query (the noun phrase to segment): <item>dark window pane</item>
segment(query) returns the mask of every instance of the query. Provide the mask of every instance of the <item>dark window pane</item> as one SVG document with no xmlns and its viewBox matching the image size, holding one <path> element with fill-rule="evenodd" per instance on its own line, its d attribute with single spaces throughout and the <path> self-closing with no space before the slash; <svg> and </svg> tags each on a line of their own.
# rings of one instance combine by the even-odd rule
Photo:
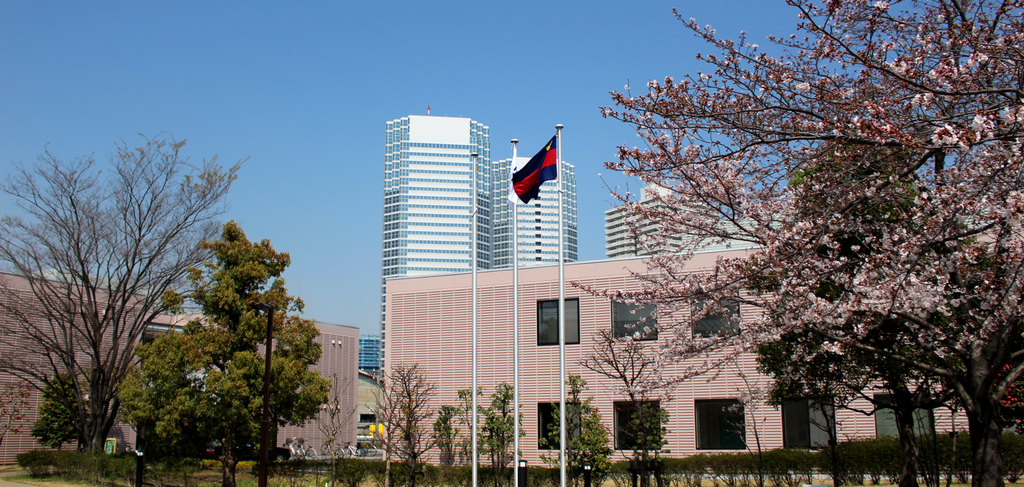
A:
<svg viewBox="0 0 1024 487">
<path fill-rule="evenodd" d="M 658 321 L 654 320 L 640 322 L 651 315 L 657 308 L 653 305 L 643 305 L 629 304 L 612 301 L 612 328 L 614 338 L 620 338 L 632 335 L 642 340 L 657 340 L 658 333 L 655 327 Z"/>
<path fill-rule="evenodd" d="M 799 399 L 783 403 L 782 408 L 784 436 L 784 446 L 788 448 L 794 447 L 805 448 L 820 448 L 828 446 L 830 433 L 835 431 L 834 414 L 829 410 L 825 410 L 817 401 L 806 399 Z"/>
<path fill-rule="evenodd" d="M 899 438 L 899 432 L 894 410 L 884 406 L 892 404 L 892 397 L 888 394 L 875 394 L 875 400 L 884 405 L 877 408 L 873 414 L 875 419 L 876 433 L 876 437 L 888 437 Z M 919 409 L 913 410 L 914 420 L 914 433 L 919 436 L 930 435 L 934 433 L 934 417 L 931 410 Z"/>
<path fill-rule="evenodd" d="M 652 420 L 656 420 L 656 412 L 660 407 L 660 401 L 646 401 L 641 403 L 631 402 L 617 402 L 613 403 L 614 411 L 614 436 L 615 450 L 633 450 L 637 445 L 637 430 L 640 425 L 638 415 L 642 409 L 645 415 Z M 661 425 L 651 426 L 660 429 Z"/>
<path fill-rule="evenodd" d="M 709 314 L 693 325 L 693 337 L 710 337 L 725 334 L 737 330 L 738 326 L 734 320 L 738 318 L 740 314 L 739 304 L 735 302 L 729 301 L 722 304 L 724 309 L 722 312 Z M 693 305 L 694 313 L 698 312 L 703 309 L 704 303 L 698 302 Z"/>
<path fill-rule="evenodd" d="M 538 303 L 538 345 L 543 345 L 558 344 L 557 324 L 558 306 L 558 301 L 542 301 Z"/>
<path fill-rule="evenodd" d="M 745 449 L 745 418 L 742 406 L 735 400 L 695 401 L 695 411 L 698 449 L 722 450 Z"/>
<path fill-rule="evenodd" d="M 538 301 L 538 345 L 557 345 L 559 338 L 557 333 L 558 311 L 558 300 L 549 300 L 547 301 Z M 565 344 L 576 344 L 580 343 L 579 324 L 579 298 L 565 299 L 565 311 L 566 315 L 564 325 L 566 330 L 565 339 Z"/>
</svg>

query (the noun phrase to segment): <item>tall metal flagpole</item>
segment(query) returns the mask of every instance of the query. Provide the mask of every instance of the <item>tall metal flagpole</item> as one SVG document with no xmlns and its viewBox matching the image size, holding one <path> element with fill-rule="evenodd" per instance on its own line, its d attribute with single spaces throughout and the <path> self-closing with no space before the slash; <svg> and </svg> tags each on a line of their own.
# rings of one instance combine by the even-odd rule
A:
<svg viewBox="0 0 1024 487">
<path fill-rule="evenodd" d="M 555 125 L 557 141 L 556 165 L 558 196 L 558 203 L 557 207 L 558 217 L 558 283 L 559 291 L 558 314 L 559 360 L 560 379 L 559 384 L 559 429 L 560 451 L 560 487 L 566 487 L 566 465 L 567 461 L 566 452 L 567 441 L 566 422 L 566 406 L 565 401 L 566 391 L 565 384 L 566 380 L 565 361 L 565 303 L 564 280 L 564 266 L 563 191 L 563 178 L 561 172 L 561 166 L 563 147 L 561 139 L 562 124 Z"/>
<path fill-rule="evenodd" d="M 471 153 L 472 163 L 472 184 L 470 217 L 471 215 L 471 250 L 470 254 L 472 271 L 472 309 L 471 313 L 472 319 L 472 379 L 471 394 L 472 398 L 471 425 L 472 429 L 471 436 L 472 487 L 478 487 L 478 421 L 477 412 L 478 408 L 477 401 L 477 317 L 477 169 L 479 154 L 475 151 Z"/>
<path fill-rule="evenodd" d="M 512 216 L 511 221 L 512 243 L 513 283 L 513 377 L 514 427 L 513 431 L 514 439 L 514 456 L 513 463 L 514 479 L 513 486 L 519 486 L 519 460 L 520 450 L 519 423 L 520 410 L 519 397 L 519 353 L 518 268 L 518 199 L 511 181 L 511 177 L 518 168 L 517 149 L 518 139 L 511 139 L 513 153 L 509 179 L 509 202 L 511 206 Z"/>
</svg>

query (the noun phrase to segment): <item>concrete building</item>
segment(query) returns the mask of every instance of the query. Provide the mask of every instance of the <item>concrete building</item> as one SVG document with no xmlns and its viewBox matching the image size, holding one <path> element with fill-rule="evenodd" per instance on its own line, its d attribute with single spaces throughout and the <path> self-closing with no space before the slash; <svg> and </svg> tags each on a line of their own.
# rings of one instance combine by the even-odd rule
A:
<svg viewBox="0 0 1024 487">
<path fill-rule="evenodd" d="M 625 206 L 619 206 L 605 211 L 606 258 L 622 258 L 651 255 L 663 252 L 692 251 L 724 251 L 729 249 L 750 246 L 745 242 L 727 241 L 698 240 L 691 235 L 672 233 L 663 240 L 645 238 L 662 232 L 662 226 L 656 222 L 634 214 Z M 670 208 L 657 197 L 668 195 L 668 189 L 652 186 L 642 188 L 639 205 L 647 206 L 656 211 L 663 211 L 667 216 L 679 212 L 679 208 Z"/>
<path fill-rule="evenodd" d="M 520 267 L 558 263 L 558 186 L 552 181 L 541 186 L 540 197 L 518 208 L 518 220 L 513 226 L 511 209 L 508 204 L 511 158 L 495 161 L 492 179 L 493 234 L 493 269 L 512 267 L 513 227 L 519 239 L 518 253 Z M 578 258 L 577 223 L 577 192 L 574 166 L 562 161 L 561 173 L 564 191 L 562 210 L 564 231 L 564 257 L 566 262 L 575 262 Z M 530 157 L 519 157 L 517 167 L 521 167 L 529 161 Z"/>
<path fill-rule="evenodd" d="M 658 232 L 659 228 L 657 224 L 637 217 L 629 213 L 625 206 L 620 206 L 605 211 L 606 257 L 611 258 L 636 257 L 651 254 L 642 244 L 643 235 Z M 661 205 L 654 199 L 660 188 L 645 187 L 641 192 L 641 205 Z M 669 244 L 678 249 L 679 243 L 679 238 L 670 240 Z"/>
<path fill-rule="evenodd" d="M 354 415 L 358 399 L 358 351 L 359 329 L 355 327 L 316 323 L 321 333 L 317 339 L 322 349 L 321 359 L 313 368 L 329 379 L 336 375 L 343 390 L 340 410 Z M 24 306 L 34 300 L 24 279 L 14 276 L 0 274 L 0 301 L 0 356 L 15 357 L 28 361 L 37 360 L 46 355 L 40 349 L 38 341 L 26 338 L 18 325 L 18 318 L 12 315 L 14 306 Z M 29 433 L 32 424 L 38 417 L 38 406 L 41 399 L 39 390 L 33 385 L 30 390 L 29 403 L 20 422 L 16 425 L 21 431 L 8 433 L 0 444 L 0 465 L 14 463 L 15 455 L 30 450 L 44 448 Z M 141 338 L 143 342 L 152 340 L 163 334 L 179 332 L 193 315 L 172 316 L 162 315 L 149 322 Z M 317 420 L 313 420 L 301 426 L 283 428 L 278 432 L 279 446 L 288 437 L 300 436 L 307 439 L 308 444 L 319 450 L 324 436 L 317 426 Z M 115 440 L 117 451 L 124 451 L 126 447 L 136 445 L 135 433 L 129 425 L 116 423 L 107 436 Z M 357 417 L 349 417 L 340 437 L 339 442 L 356 441 Z M 10 374 L 0 372 L 0 387 L 21 382 Z M 327 413 L 325 408 L 320 414 L 320 419 L 326 419 Z M 72 448 L 76 445 L 65 445 Z"/>
<path fill-rule="evenodd" d="M 738 410 L 739 400 L 754 388 L 766 389 L 768 378 L 757 374 L 754 356 L 746 355 L 714 377 L 700 377 L 681 382 L 661 405 L 669 411 L 667 448 L 672 457 L 741 449 L 754 444 L 753 428 L 747 422 L 756 417 L 760 445 L 767 449 L 789 446 L 822 446 L 827 437 L 820 426 L 820 413 L 804 399 L 777 409 L 757 400 Z M 471 386 L 471 276 L 467 273 L 398 279 L 389 282 L 387 318 L 392 334 L 385 347 L 389 358 L 384 367 L 418 364 L 438 386 L 432 407 L 458 404 L 457 391 Z M 607 328 L 620 335 L 646 311 L 583 292 L 573 282 L 596 287 L 639 291 L 639 285 L 629 272 L 647 272 L 643 259 L 619 259 L 565 264 L 566 324 L 566 373 L 581 375 L 589 384 L 584 397 L 593 396 L 606 427 L 614 434 L 615 460 L 630 454 L 620 429 L 629 413 L 625 396 L 616 393 L 616 383 L 577 364 L 595 349 L 597 332 Z M 550 411 L 558 401 L 559 377 L 556 317 L 549 311 L 558 298 L 557 266 L 548 265 L 521 269 L 519 276 L 520 398 L 526 435 L 522 442 L 523 457 L 533 465 L 541 462 L 540 430 L 551 418 Z M 481 407 L 486 407 L 489 396 L 500 382 L 512 383 L 512 278 L 510 270 L 491 270 L 478 274 L 478 384 L 484 388 Z M 840 439 L 892 434 L 893 420 L 883 414 L 872 416 L 841 409 L 837 419 Z M 722 252 L 697 253 L 689 264 L 692 273 L 711 266 Z M 709 333 L 729 322 L 709 316 L 694 330 L 677 330 L 681 333 Z M 938 431 L 950 431 L 950 416 L 936 409 L 933 428 Z M 651 348 L 665 345 L 675 330 L 647 336 Z M 666 365 L 660 371 L 667 376 L 685 369 L 686 363 Z M 754 309 L 739 308 L 740 317 L 753 316 Z M 866 400 L 854 405 L 870 411 Z"/>
</svg>

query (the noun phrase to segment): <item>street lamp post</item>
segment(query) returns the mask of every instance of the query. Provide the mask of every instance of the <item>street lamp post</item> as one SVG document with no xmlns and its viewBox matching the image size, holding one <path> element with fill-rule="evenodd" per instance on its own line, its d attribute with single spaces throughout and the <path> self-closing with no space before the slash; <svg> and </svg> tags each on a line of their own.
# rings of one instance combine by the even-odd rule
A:
<svg viewBox="0 0 1024 487">
<path fill-rule="evenodd" d="M 265 303 L 255 304 L 254 308 L 260 310 L 265 311 L 267 315 L 267 322 L 265 366 L 263 393 L 263 403 L 261 423 L 260 442 L 260 454 L 258 487 L 267 487 L 268 483 L 268 477 L 267 472 L 269 460 L 269 405 L 270 393 L 271 361 L 273 330 L 273 307 Z"/>
</svg>

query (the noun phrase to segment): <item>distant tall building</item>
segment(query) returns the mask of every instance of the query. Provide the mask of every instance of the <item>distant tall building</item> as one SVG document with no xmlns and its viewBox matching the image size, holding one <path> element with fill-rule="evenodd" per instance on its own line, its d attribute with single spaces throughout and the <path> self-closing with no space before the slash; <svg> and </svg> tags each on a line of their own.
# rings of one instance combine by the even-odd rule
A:
<svg viewBox="0 0 1024 487">
<path fill-rule="evenodd" d="M 386 325 L 386 285 L 389 278 L 470 271 L 472 153 L 479 154 L 477 170 L 477 270 L 511 266 L 512 229 L 511 214 L 507 202 L 510 158 L 491 164 L 489 128 L 471 119 L 412 115 L 386 123 L 380 317 L 381 365 L 385 359 Z M 519 207 L 520 266 L 557 263 L 557 189 L 553 183 L 545 183 L 539 199 Z M 578 259 L 576 183 L 573 165 L 563 164 L 564 197 L 565 261 L 572 262 Z"/>
<path fill-rule="evenodd" d="M 645 241 L 643 236 L 662 232 L 660 224 L 627 211 L 626 207 L 620 206 L 605 211 L 606 257 L 611 259 L 641 256 L 664 252 L 695 251 L 721 251 L 731 249 L 748 248 L 751 244 L 735 241 L 720 241 L 709 239 L 698 239 L 692 235 L 684 234 L 666 235 L 664 240 L 658 241 L 659 248 L 649 248 L 653 243 L 649 240 Z M 641 191 L 640 205 L 648 205 L 655 210 L 668 210 L 664 203 L 657 199 L 657 195 L 667 195 L 668 189 L 654 186 L 646 186 Z M 669 213 L 678 211 L 677 207 Z"/>
<path fill-rule="evenodd" d="M 359 342 L 358 369 L 376 374 L 380 370 L 381 340 L 379 335 L 361 334 L 359 337 Z"/>
<path fill-rule="evenodd" d="M 471 119 L 414 115 L 387 122 L 385 147 L 382 267 L 380 320 L 382 341 L 386 340 L 385 303 L 386 279 L 394 277 L 470 271 L 472 168 L 471 154 L 477 153 L 477 249 L 478 269 L 491 269 L 491 179 L 489 128 Z"/>
<path fill-rule="evenodd" d="M 558 255 L 558 190 L 555 182 L 548 182 L 541 186 L 540 197 L 518 207 L 518 221 L 514 227 L 518 236 L 519 263 L 520 267 L 557 263 Z M 492 204 L 494 209 L 493 250 L 493 268 L 512 268 L 513 229 L 512 211 L 507 202 L 510 180 L 510 167 L 512 160 L 508 158 L 494 162 Z M 564 230 L 564 258 L 566 262 L 578 261 L 577 218 L 577 196 L 574 166 L 563 162 L 561 169 L 564 191 L 562 210 Z M 530 157 L 519 157 L 518 168 L 529 162 Z"/>
</svg>

